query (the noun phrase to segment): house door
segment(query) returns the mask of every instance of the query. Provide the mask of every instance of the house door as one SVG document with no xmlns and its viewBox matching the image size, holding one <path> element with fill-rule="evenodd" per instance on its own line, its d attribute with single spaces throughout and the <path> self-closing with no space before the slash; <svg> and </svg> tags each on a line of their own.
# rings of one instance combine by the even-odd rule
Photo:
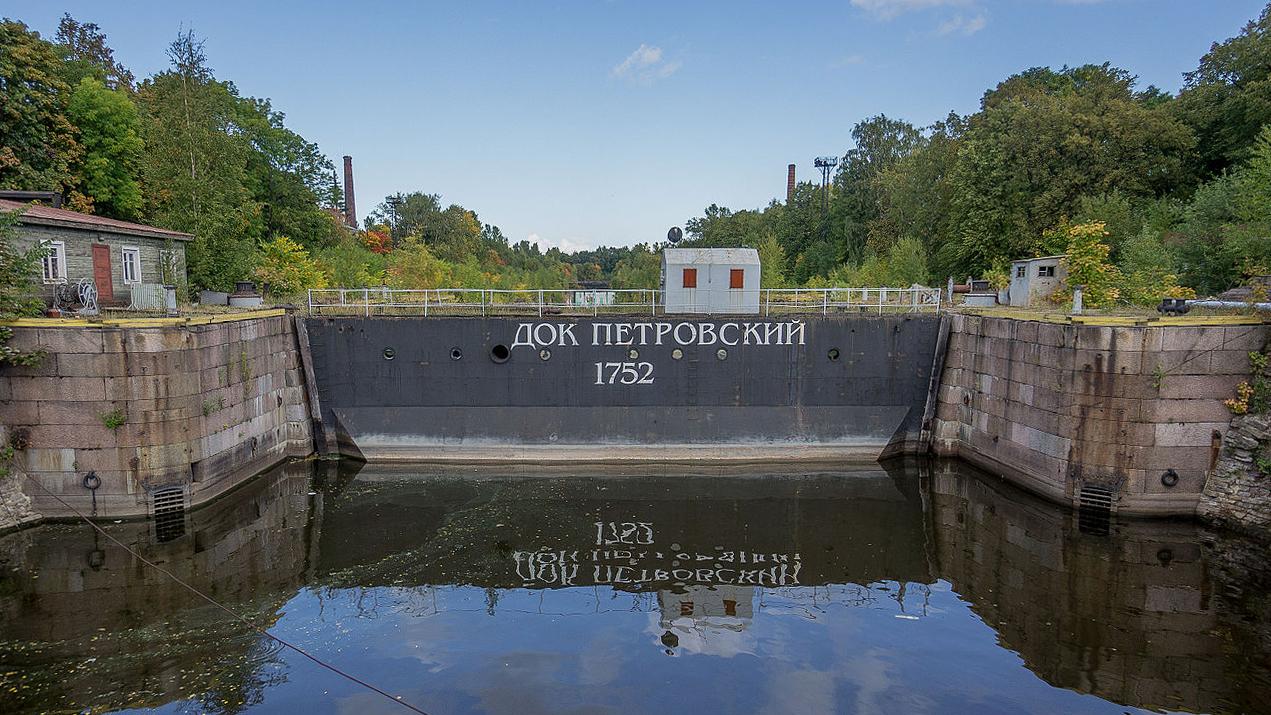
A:
<svg viewBox="0 0 1271 715">
<path fill-rule="evenodd" d="M 107 305 L 114 302 L 113 289 L 113 280 L 111 268 L 110 246 L 101 244 L 92 244 L 92 256 L 93 278 L 98 294 L 98 305 Z"/>
</svg>

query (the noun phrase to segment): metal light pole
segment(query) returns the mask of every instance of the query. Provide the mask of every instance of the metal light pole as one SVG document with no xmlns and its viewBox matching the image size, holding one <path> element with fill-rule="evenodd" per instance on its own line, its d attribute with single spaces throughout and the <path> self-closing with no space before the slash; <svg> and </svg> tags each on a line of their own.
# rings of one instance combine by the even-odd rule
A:
<svg viewBox="0 0 1271 715">
<path fill-rule="evenodd" d="M 814 164 L 821 172 L 822 176 L 823 202 L 823 211 L 828 215 L 828 186 L 831 174 L 838 162 L 838 158 L 834 156 L 823 156 L 815 159 Z"/>
</svg>

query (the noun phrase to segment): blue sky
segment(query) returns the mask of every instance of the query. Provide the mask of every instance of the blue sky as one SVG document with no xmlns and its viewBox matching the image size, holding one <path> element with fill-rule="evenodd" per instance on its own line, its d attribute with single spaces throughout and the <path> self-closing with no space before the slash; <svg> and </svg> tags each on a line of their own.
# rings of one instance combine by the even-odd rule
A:
<svg viewBox="0 0 1271 715">
<path fill-rule="evenodd" d="M 389 192 L 423 190 L 473 209 L 515 241 L 526 238 L 569 249 L 657 240 L 713 202 L 736 209 L 759 207 L 784 193 L 786 164 L 797 163 L 800 180 L 813 178 L 812 158 L 848 150 L 853 123 L 879 112 L 925 125 L 951 111 L 972 112 L 985 89 L 1029 66 L 1111 62 L 1137 74 L 1142 82 L 1175 91 L 1212 42 L 1233 36 L 1262 10 L 1263 0 L 842 0 L 812 3 L 627 1 L 545 3 L 219 2 L 3 3 L 0 14 L 21 20 L 51 38 L 62 11 L 103 27 L 119 59 L 142 77 L 165 67 L 164 48 L 182 26 L 205 38 L 209 62 L 219 78 L 234 81 L 244 95 L 270 97 L 294 130 L 318 144 L 337 164 L 344 153 L 354 156 L 359 214 L 364 215 Z"/>
</svg>

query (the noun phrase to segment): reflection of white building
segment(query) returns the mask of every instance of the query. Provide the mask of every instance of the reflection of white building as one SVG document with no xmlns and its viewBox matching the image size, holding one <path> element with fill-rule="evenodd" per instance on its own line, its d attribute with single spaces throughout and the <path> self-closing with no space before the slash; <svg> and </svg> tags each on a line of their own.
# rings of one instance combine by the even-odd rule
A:
<svg viewBox="0 0 1271 715">
<path fill-rule="evenodd" d="M 754 653 L 754 637 L 747 631 L 754 615 L 754 603 L 758 589 L 751 586 L 720 585 L 716 586 L 688 586 L 682 594 L 664 590 L 657 592 L 660 616 L 655 626 L 651 624 L 650 633 L 656 635 L 659 645 L 669 654 L 700 654 L 724 657 Z"/>
</svg>

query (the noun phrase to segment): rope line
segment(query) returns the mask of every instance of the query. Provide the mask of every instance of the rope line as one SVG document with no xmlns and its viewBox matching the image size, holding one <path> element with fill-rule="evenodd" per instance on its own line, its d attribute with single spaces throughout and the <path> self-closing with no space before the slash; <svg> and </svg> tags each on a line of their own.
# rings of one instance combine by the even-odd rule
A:
<svg viewBox="0 0 1271 715">
<path fill-rule="evenodd" d="M 253 623 L 243 616 L 204 593 L 161 566 L 148 560 L 107 532 L 77 509 L 55 494 L 28 473 L 26 477 L 46 494 L 68 509 L 99 533 L 146 565 L 162 573 L 184 588 L 260 634 L 295 652 L 316 664 L 346 679 L 386 698 L 396 704 L 420 715 L 428 715 L 425 711 L 405 700 L 326 662 L 282 638 L 271 633 Z"/>
</svg>

